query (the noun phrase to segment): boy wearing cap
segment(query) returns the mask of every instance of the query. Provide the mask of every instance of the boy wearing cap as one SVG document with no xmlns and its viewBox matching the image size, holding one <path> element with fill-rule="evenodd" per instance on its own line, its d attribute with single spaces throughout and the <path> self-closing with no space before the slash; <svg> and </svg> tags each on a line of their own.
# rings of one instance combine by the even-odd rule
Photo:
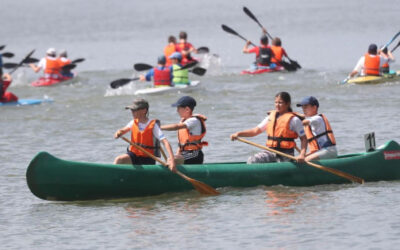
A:
<svg viewBox="0 0 400 250">
<path fill-rule="evenodd" d="M 318 114 L 319 102 L 314 96 L 310 96 L 303 99 L 297 106 L 302 108 L 304 113 L 306 117 L 303 121 L 306 136 L 308 143 L 309 153 L 304 160 L 308 161 L 313 160 L 335 158 L 337 157 L 336 141 L 331 127 L 326 117 L 322 114 Z"/>
<path fill-rule="evenodd" d="M 188 85 L 190 84 L 189 77 L 189 73 L 188 69 L 183 69 L 182 71 L 181 59 L 182 61 L 182 56 L 179 52 L 175 52 L 168 58 L 170 58 L 173 65 L 172 64 L 173 77 L 172 81 L 174 85 Z"/>
<path fill-rule="evenodd" d="M 60 73 L 61 67 L 59 61 L 56 57 L 56 52 L 54 48 L 49 48 L 46 52 L 46 56 L 40 60 L 37 66 L 34 64 L 29 64 L 29 65 L 34 71 L 36 73 L 43 69 L 45 78 L 52 78 L 57 79 L 60 77 Z"/>
<path fill-rule="evenodd" d="M 165 66 L 166 62 L 166 60 L 165 56 L 161 56 L 159 57 L 158 58 L 158 66 L 150 70 L 145 76 L 141 75 L 140 78 L 141 81 L 151 81 L 152 77 L 154 78 L 154 87 L 160 87 L 171 86 L 172 78 L 172 67 L 167 67 Z"/>
<path fill-rule="evenodd" d="M 172 104 L 173 107 L 177 107 L 177 111 L 182 120 L 178 123 L 174 124 L 162 125 L 161 128 L 162 130 L 173 131 L 178 130 L 178 144 L 179 146 L 175 157 L 178 159 L 184 160 L 184 164 L 202 164 L 204 160 L 204 155 L 202 151 L 202 147 L 208 145 L 208 143 L 201 140 L 206 135 L 206 129 L 205 122 L 207 118 L 203 115 L 199 114 L 193 114 L 194 107 L 197 105 L 195 99 L 189 96 L 182 96 L 176 103 Z"/>
<path fill-rule="evenodd" d="M 379 50 L 378 52 L 376 44 L 370 44 L 368 49 L 368 53 L 361 57 L 357 63 L 357 64 L 353 70 L 348 77 L 348 78 L 355 77 L 359 72 L 361 76 L 372 75 L 378 76 L 381 75 L 381 67 L 385 64 L 393 61 L 394 57 L 387 56 Z"/>
<path fill-rule="evenodd" d="M 160 146 L 159 142 L 162 141 L 169 155 L 168 162 L 168 166 L 172 171 L 176 171 L 176 169 L 172 149 L 168 141 L 160 129 L 158 120 L 150 120 L 148 117 L 149 104 L 145 99 L 135 99 L 132 105 L 124 107 L 131 110 L 133 118 L 126 126 L 120 129 L 114 134 L 114 138 L 118 138 L 131 130 L 131 141 L 140 146 L 150 153 L 158 157 L 160 156 Z M 121 155 L 115 158 L 114 164 L 144 164 L 151 165 L 155 164 L 155 161 L 142 152 L 131 145 L 128 149 L 126 154 Z"/>
</svg>

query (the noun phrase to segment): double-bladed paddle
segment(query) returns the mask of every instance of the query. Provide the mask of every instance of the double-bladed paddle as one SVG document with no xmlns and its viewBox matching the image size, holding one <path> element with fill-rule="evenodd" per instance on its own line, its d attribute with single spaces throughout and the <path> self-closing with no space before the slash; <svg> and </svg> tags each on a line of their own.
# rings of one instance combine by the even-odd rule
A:
<svg viewBox="0 0 400 250">
<path fill-rule="evenodd" d="M 384 45 L 381 49 L 382 50 L 387 47 L 400 35 L 400 31 L 394 35 L 391 40 Z"/>
<path fill-rule="evenodd" d="M 265 31 L 268 37 L 272 40 L 273 38 L 266 30 L 263 26 L 258 20 L 255 16 L 247 7 L 243 7 L 243 11 L 253 20 Z M 293 60 L 287 55 L 287 58 L 293 66 L 291 67 L 292 71 L 291 69 L 292 72 L 294 67 L 295 71 L 296 69 L 300 69 L 301 67 L 298 63 L 297 61 Z"/>
<path fill-rule="evenodd" d="M 0 48 L 0 50 L 3 50 L 4 49 L 6 45 L 1 45 Z"/>
<path fill-rule="evenodd" d="M 200 47 L 197 49 L 197 53 L 199 54 L 202 54 L 209 53 L 209 49 L 210 48 L 206 47 L 202 46 L 204 47 Z"/>
<path fill-rule="evenodd" d="M 352 175 L 341 171 L 336 169 L 334 169 L 317 164 L 309 161 L 305 161 L 308 165 L 333 174 L 347 179 L 353 182 L 356 182 L 361 184 L 365 183 L 363 179 Z M 287 154 L 281 152 L 271 148 L 261 145 L 255 143 L 244 139 L 239 137 L 238 136 L 237 140 L 257 147 L 274 153 L 288 158 L 293 160 L 297 160 L 294 156 Z"/>
<path fill-rule="evenodd" d="M 114 89 L 118 88 L 125 85 L 130 82 L 133 81 L 139 80 L 140 78 L 138 77 L 134 77 L 136 78 L 123 78 L 115 80 L 114 81 L 110 83 L 110 87 Z"/>
<path fill-rule="evenodd" d="M 1 56 L 5 58 L 10 58 L 14 57 L 14 53 L 8 52 L 3 52 L 5 53 L 1 53 Z"/>
<path fill-rule="evenodd" d="M 202 194 L 211 195 L 216 195 L 220 194 L 217 190 L 210 186 L 204 183 L 189 177 L 177 170 L 174 172 L 187 181 L 190 182 L 197 191 Z M 140 146 L 134 143 L 128 139 L 124 137 L 120 137 L 134 147 L 147 155 L 147 156 L 160 163 L 167 168 L 168 164 L 152 154 L 147 151 Z"/>
<path fill-rule="evenodd" d="M 25 56 L 23 60 L 21 60 L 21 62 L 16 65 L 9 73 L 10 75 L 14 72 L 25 63 L 26 60 L 29 60 L 30 56 L 35 52 L 35 49 L 33 50 Z"/>
<path fill-rule="evenodd" d="M 70 63 L 73 64 L 74 64 L 82 62 L 86 59 L 83 58 L 79 58 L 74 60 Z"/>
<path fill-rule="evenodd" d="M 400 40 L 397 45 L 391 50 L 392 54 L 400 45 Z"/>
<path fill-rule="evenodd" d="M 63 71 L 69 71 L 73 69 L 78 65 L 75 64 L 68 64 L 64 66 L 60 69 Z"/>
</svg>

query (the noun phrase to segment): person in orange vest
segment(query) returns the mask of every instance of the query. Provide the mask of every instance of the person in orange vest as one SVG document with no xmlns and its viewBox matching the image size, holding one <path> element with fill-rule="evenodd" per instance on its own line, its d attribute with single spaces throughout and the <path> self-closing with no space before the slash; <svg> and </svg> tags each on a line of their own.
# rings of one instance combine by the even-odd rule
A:
<svg viewBox="0 0 400 250">
<path fill-rule="evenodd" d="M 336 141 L 330 124 L 324 114 L 318 114 L 319 103 L 317 99 L 313 96 L 309 96 L 304 98 L 301 102 L 297 104 L 297 107 L 302 107 L 305 117 L 303 122 L 305 133 L 308 143 L 309 154 L 304 158 L 308 161 L 314 160 L 336 158 L 337 154 Z"/>
<path fill-rule="evenodd" d="M 150 153 L 158 157 L 160 156 L 160 141 L 163 142 L 168 154 L 168 166 L 172 171 L 176 171 L 176 169 L 173 152 L 169 142 L 161 131 L 158 120 L 151 120 L 148 118 L 149 108 L 149 103 L 145 100 L 140 98 L 133 101 L 133 104 L 125 107 L 125 109 L 131 110 L 133 118 L 126 126 L 116 131 L 114 135 L 115 139 L 131 131 L 131 141 L 140 146 Z M 139 150 L 130 145 L 127 150 L 127 154 L 122 154 L 115 158 L 114 164 L 144 164 L 151 165 L 155 164 L 155 161 Z"/>
<path fill-rule="evenodd" d="M 369 46 L 368 51 L 365 55 L 360 58 L 352 72 L 350 74 L 348 78 L 354 77 L 358 74 L 362 75 L 360 76 L 365 76 L 370 75 L 377 76 L 381 75 L 381 67 L 386 63 L 392 62 L 390 58 L 385 56 L 381 51 L 378 51 L 377 46 L 376 44 L 372 44 L 370 45 Z"/>
<path fill-rule="evenodd" d="M 389 51 L 387 47 L 383 47 L 385 48 L 382 50 L 383 55 L 390 59 L 390 63 L 395 61 L 395 59 L 390 50 Z M 390 66 L 388 61 L 387 63 L 385 63 L 382 67 L 382 73 L 387 74 L 391 73 L 390 72 Z"/>
<path fill-rule="evenodd" d="M 42 58 L 39 62 L 37 66 L 34 64 L 29 64 L 30 66 L 36 73 L 43 69 L 45 78 L 52 78 L 57 79 L 61 77 L 60 71 L 61 69 L 61 65 L 60 67 L 59 61 L 56 56 L 56 50 L 53 48 L 49 48 L 46 52 L 46 57 Z"/>
<path fill-rule="evenodd" d="M 152 77 L 154 80 L 153 85 L 154 87 L 158 87 L 171 86 L 173 76 L 172 71 L 172 67 L 170 66 L 165 66 L 166 62 L 166 60 L 165 56 L 161 56 L 159 57 L 158 58 L 158 66 L 148 71 L 146 75 L 141 75 L 140 78 L 141 81 L 151 81 Z"/>
<path fill-rule="evenodd" d="M 71 64 L 71 60 L 69 58 L 68 60 L 67 51 L 64 49 L 63 49 L 59 52 L 59 56 L 58 59 L 60 68 L 62 68 L 64 66 Z M 60 74 L 64 77 L 72 78 L 74 76 L 72 72 L 69 70 L 61 70 Z"/>
<path fill-rule="evenodd" d="M 8 92 L 6 91 L 7 89 L 10 85 L 12 81 L 12 79 L 11 75 L 7 74 L 2 75 L 2 70 L 0 67 L 0 76 L 3 76 L 1 77 L 0 78 L 0 102 L 4 103 L 7 102 L 14 102 L 18 101 L 18 97 L 11 92 Z"/>
<path fill-rule="evenodd" d="M 190 96 L 182 96 L 176 103 L 172 104 L 173 107 L 177 107 L 177 111 L 181 119 L 179 123 L 170 124 L 161 126 L 161 130 L 174 131 L 178 131 L 178 138 L 179 146 L 175 158 L 180 163 L 183 161 L 184 164 L 202 164 L 204 160 L 204 155 L 202 151 L 202 147 L 208 145 L 208 143 L 202 140 L 206 133 L 206 129 L 205 122 L 207 118 L 203 115 L 199 114 L 193 114 L 194 107 L 197 105 L 195 99 Z"/>
<path fill-rule="evenodd" d="M 181 31 L 179 34 L 179 42 L 180 43 L 176 44 L 176 51 L 181 53 L 182 57 L 182 59 L 181 64 L 184 65 L 190 62 L 196 61 L 196 60 L 192 58 L 191 53 L 197 53 L 197 51 L 196 49 L 191 43 L 187 42 L 187 34 L 185 31 Z"/>
<path fill-rule="evenodd" d="M 252 48 L 248 48 L 252 41 L 247 41 L 244 47 L 243 48 L 242 52 L 246 54 L 253 53 L 257 54 L 256 55 L 256 62 L 251 65 L 251 69 L 255 70 L 260 69 L 271 68 L 275 68 L 276 64 L 271 62 L 271 60 L 274 56 L 274 54 L 269 45 L 268 46 L 269 41 L 267 36 L 263 35 L 260 39 L 260 46 L 256 46 Z"/>
<path fill-rule="evenodd" d="M 177 51 L 176 46 L 176 40 L 175 36 L 172 36 L 172 35 L 168 37 L 168 45 L 164 47 L 164 55 L 166 59 L 166 66 L 171 66 L 172 64 L 171 59 L 169 58 L 173 53 Z"/>
<path fill-rule="evenodd" d="M 271 58 L 271 62 L 277 64 L 275 65 L 281 66 L 281 63 L 283 56 L 287 57 L 287 54 L 285 50 L 281 45 L 282 45 L 280 38 L 276 37 L 272 40 L 272 44 L 271 49 L 273 53 L 273 57 Z"/>
<path fill-rule="evenodd" d="M 258 135 L 265 131 L 267 135 L 267 139 L 266 146 L 289 155 L 294 155 L 294 150 L 296 146 L 295 139 L 300 137 L 301 145 L 300 153 L 295 159 L 300 163 L 304 162 L 307 144 L 306 138 L 302 122 L 295 112 L 294 113 L 291 107 L 291 98 L 289 93 L 285 92 L 279 92 L 275 97 L 275 110 L 270 111 L 267 116 L 256 127 L 238 132 L 234 133 L 230 137 L 232 141 L 236 140 L 239 137 L 253 137 Z M 263 151 L 250 157 L 247 161 L 248 164 L 257 163 L 289 161 L 291 160 L 289 159 L 268 151 Z"/>
</svg>

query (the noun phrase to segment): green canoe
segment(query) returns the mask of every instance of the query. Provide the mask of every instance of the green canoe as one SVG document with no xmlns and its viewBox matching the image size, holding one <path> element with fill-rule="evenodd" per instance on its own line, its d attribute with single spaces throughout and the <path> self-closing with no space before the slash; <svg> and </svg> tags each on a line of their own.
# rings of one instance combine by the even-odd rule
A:
<svg viewBox="0 0 400 250">
<path fill-rule="evenodd" d="M 384 74 L 381 76 L 361 76 L 353 78 L 347 81 L 347 83 L 360 84 L 376 84 L 388 82 L 393 81 L 400 80 L 400 71 L 393 71 L 389 74 Z"/>
<path fill-rule="evenodd" d="M 168 192 L 180 192 L 194 189 L 191 184 L 161 165 L 116 165 L 67 161 L 59 159 L 45 152 L 40 152 L 34 158 L 29 165 L 26 172 L 27 184 L 34 195 L 45 200 L 56 200 L 65 201 L 122 198 L 156 195 Z M 178 166 L 178 170 L 190 177 L 205 183 L 215 188 L 224 187 L 251 187 L 261 185 L 311 186 L 315 185 L 349 183 L 348 180 L 304 164 L 298 164 L 289 162 L 281 163 L 249 164 L 241 163 L 209 163 L 201 165 L 184 165 Z M 390 141 L 372 152 L 343 155 L 336 159 L 322 160 L 318 163 L 324 166 L 340 170 L 362 178 L 366 181 L 395 180 L 400 179 L 400 145 L 394 141 Z"/>
</svg>

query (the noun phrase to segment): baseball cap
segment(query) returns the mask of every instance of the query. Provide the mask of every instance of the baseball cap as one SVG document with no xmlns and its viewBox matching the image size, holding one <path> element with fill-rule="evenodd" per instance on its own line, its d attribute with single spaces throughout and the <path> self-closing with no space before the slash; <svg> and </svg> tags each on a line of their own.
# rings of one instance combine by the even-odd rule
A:
<svg viewBox="0 0 400 250">
<path fill-rule="evenodd" d="M 196 106 L 196 102 L 195 99 L 189 96 L 183 96 L 175 103 L 170 106 L 175 107 L 190 107 L 192 109 Z"/>
<path fill-rule="evenodd" d="M 319 103 L 317 99 L 316 98 L 312 96 L 307 96 L 309 97 L 305 97 L 301 102 L 296 105 L 297 107 L 301 107 L 301 106 L 310 104 L 311 105 L 319 107 Z"/>
<path fill-rule="evenodd" d="M 172 55 L 168 57 L 171 59 L 181 59 L 182 57 L 180 53 L 179 52 L 175 52 L 171 54 Z"/>
<path fill-rule="evenodd" d="M 149 105 L 147 101 L 145 99 L 139 98 L 140 99 L 135 99 L 132 104 L 133 105 L 126 106 L 125 109 L 130 109 L 134 111 L 142 109 L 149 109 Z"/>
<path fill-rule="evenodd" d="M 53 55 L 57 54 L 56 53 L 56 50 L 53 48 L 49 48 L 48 50 L 47 48 L 46 54 Z"/>
</svg>

